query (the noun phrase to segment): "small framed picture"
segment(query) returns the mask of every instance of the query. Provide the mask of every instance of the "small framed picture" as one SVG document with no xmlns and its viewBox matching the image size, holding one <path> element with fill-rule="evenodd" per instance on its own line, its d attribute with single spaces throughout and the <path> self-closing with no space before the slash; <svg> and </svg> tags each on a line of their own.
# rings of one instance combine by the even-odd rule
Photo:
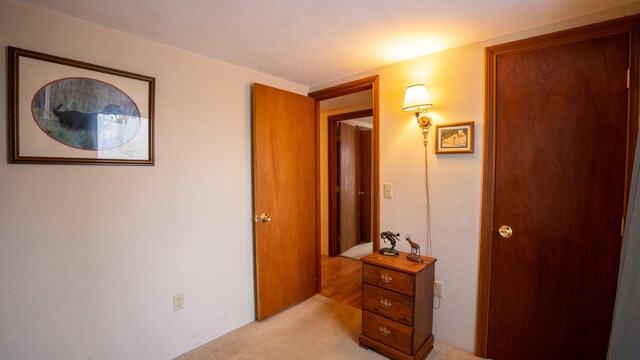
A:
<svg viewBox="0 0 640 360">
<path fill-rule="evenodd" d="M 154 165 L 154 103 L 155 79 L 151 77 L 17 48 L 9 47 L 9 77 L 9 162 L 16 163 Z"/>
<path fill-rule="evenodd" d="M 455 123 L 436 125 L 435 154 L 446 153 L 473 153 L 474 131 L 473 133 L 474 122 L 458 122 L 460 123 Z"/>
</svg>

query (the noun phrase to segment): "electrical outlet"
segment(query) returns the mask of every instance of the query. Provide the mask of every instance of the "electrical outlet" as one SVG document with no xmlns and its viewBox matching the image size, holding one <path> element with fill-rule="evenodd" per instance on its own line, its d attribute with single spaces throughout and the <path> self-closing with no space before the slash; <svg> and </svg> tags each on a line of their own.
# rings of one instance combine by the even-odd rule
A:
<svg viewBox="0 0 640 360">
<path fill-rule="evenodd" d="M 184 308 L 184 294 L 178 294 L 173 296 L 173 304 L 174 312 L 176 311 L 183 310 Z"/>
<path fill-rule="evenodd" d="M 443 282 L 439 281 L 435 281 L 434 284 L 434 296 L 440 298 L 444 297 L 443 296 Z"/>
</svg>

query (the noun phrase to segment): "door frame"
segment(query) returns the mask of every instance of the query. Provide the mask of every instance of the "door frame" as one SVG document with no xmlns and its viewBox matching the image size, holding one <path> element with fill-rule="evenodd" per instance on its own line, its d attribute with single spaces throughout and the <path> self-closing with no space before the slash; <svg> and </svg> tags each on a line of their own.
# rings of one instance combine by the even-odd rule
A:
<svg viewBox="0 0 640 360">
<path fill-rule="evenodd" d="M 308 96 L 315 99 L 315 134 L 316 156 L 316 232 L 317 279 L 316 286 L 317 293 L 321 291 L 321 236 L 320 231 L 321 227 L 321 223 L 320 152 L 320 101 L 367 90 L 372 90 L 373 132 L 374 130 L 373 139 L 372 166 L 374 167 L 373 186 L 373 233 L 377 235 L 380 231 L 380 202 L 379 179 L 380 175 L 379 152 L 379 127 L 379 75 L 376 75 L 333 86 L 309 93 Z M 377 236 L 374 236 L 373 247 L 374 251 L 379 250 L 379 240 Z"/>
<path fill-rule="evenodd" d="M 480 241 L 475 346 L 475 355 L 486 358 L 487 351 L 491 278 L 495 206 L 495 180 L 496 138 L 496 63 L 499 55 L 536 49 L 625 32 L 630 34 L 630 58 L 629 95 L 626 166 L 624 199 L 628 199 L 637 136 L 639 124 L 638 117 L 638 100 L 640 36 L 640 14 L 622 18 L 526 39 L 485 48 L 485 117 L 483 175 Z M 622 211 L 625 217 L 627 210 L 627 200 Z"/>
<path fill-rule="evenodd" d="M 338 248 L 337 231 L 339 223 L 337 215 L 337 199 L 334 192 L 330 189 L 335 189 L 338 185 L 336 180 L 337 168 L 338 165 L 336 160 L 337 154 L 335 145 L 336 141 L 336 132 L 335 128 L 336 124 L 341 121 L 360 118 L 364 117 L 373 116 L 373 109 L 369 109 L 339 114 L 328 116 L 328 129 L 327 133 L 328 155 L 328 187 L 329 191 L 328 212 L 328 224 L 329 228 L 328 239 L 328 248 L 329 256 L 338 256 Z"/>
</svg>

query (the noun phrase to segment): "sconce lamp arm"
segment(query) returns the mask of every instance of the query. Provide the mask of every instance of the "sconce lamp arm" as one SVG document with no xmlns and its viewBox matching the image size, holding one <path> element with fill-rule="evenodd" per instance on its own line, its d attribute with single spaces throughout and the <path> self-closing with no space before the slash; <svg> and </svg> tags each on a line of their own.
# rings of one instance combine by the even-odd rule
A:
<svg viewBox="0 0 640 360">
<path fill-rule="evenodd" d="M 414 114 L 419 125 L 422 130 L 424 139 L 423 141 L 426 148 L 426 145 L 427 147 L 429 128 L 430 129 L 432 122 L 432 118 L 430 114 L 426 110 L 422 110 L 422 111 L 414 113 Z"/>
</svg>

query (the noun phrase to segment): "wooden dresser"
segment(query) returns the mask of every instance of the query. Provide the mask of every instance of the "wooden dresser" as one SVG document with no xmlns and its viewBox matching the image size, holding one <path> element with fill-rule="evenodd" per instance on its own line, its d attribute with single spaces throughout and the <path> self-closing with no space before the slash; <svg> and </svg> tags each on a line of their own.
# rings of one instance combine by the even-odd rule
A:
<svg viewBox="0 0 640 360">
<path fill-rule="evenodd" d="M 434 338 L 432 334 L 433 306 L 434 271 L 436 259 L 422 256 L 424 263 L 420 264 L 407 260 L 406 253 L 400 252 L 399 256 L 387 256 L 375 253 L 363 258 L 362 326 L 362 333 L 359 338 L 360 345 L 366 348 L 370 348 L 392 359 L 424 359 L 433 348 Z"/>
</svg>

